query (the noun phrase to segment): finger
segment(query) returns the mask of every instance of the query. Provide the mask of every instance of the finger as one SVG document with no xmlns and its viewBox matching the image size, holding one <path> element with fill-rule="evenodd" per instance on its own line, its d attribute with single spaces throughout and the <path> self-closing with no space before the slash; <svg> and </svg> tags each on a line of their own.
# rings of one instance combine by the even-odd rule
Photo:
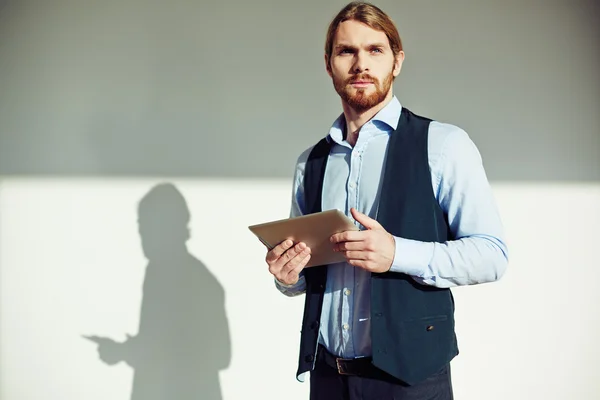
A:
<svg viewBox="0 0 600 400">
<path fill-rule="evenodd" d="M 310 249 L 303 243 L 300 243 L 292 248 L 287 250 L 280 258 L 273 262 L 269 266 L 269 271 L 274 275 L 280 280 L 284 279 L 289 273 L 299 262 L 303 258 L 310 253 Z M 295 260 L 300 253 L 301 255 L 300 259 Z"/>
<path fill-rule="evenodd" d="M 333 235 L 330 237 L 330 241 L 333 243 L 345 242 L 350 241 L 356 241 L 363 240 L 364 238 L 365 232 L 363 231 L 344 231 L 346 232 L 337 233 Z"/>
<path fill-rule="evenodd" d="M 308 254 L 301 262 L 299 266 L 295 268 L 294 272 L 300 273 L 305 267 L 310 260 L 312 255 L 310 254 Z"/>
<path fill-rule="evenodd" d="M 351 208 L 351 212 L 355 220 L 364 226 L 365 228 L 370 229 L 382 229 L 382 226 L 376 220 L 371 218 L 365 214 L 364 214 L 360 212 L 354 208 Z"/>
<path fill-rule="evenodd" d="M 363 260 L 358 260 L 352 259 L 354 260 L 348 260 L 348 263 L 353 266 L 367 270 L 369 270 L 368 263 L 367 261 Z"/>
<path fill-rule="evenodd" d="M 273 262 L 280 258 L 282 254 L 284 254 L 287 250 L 293 246 L 293 241 L 289 239 L 282 242 L 267 253 L 266 260 L 268 262 Z"/>
<path fill-rule="evenodd" d="M 343 253 L 345 258 L 349 261 L 354 260 L 371 260 L 373 256 L 373 252 L 361 251 L 347 251 Z"/>
<path fill-rule="evenodd" d="M 297 255 L 303 252 L 308 249 L 308 251 L 310 251 L 304 242 L 300 242 L 293 247 L 287 250 L 280 258 L 277 262 L 282 264 L 283 265 L 287 264 L 290 260 L 294 259 Z"/>
<path fill-rule="evenodd" d="M 280 273 L 275 276 L 280 281 L 288 284 L 292 284 L 298 281 L 300 273 L 310 258 L 310 254 L 306 254 L 303 250 L 303 252 L 296 256 L 294 259 L 287 263 Z"/>
<path fill-rule="evenodd" d="M 304 248 L 288 261 L 286 263 L 282 268 L 282 274 L 287 274 L 293 270 L 299 265 L 301 264 L 305 257 L 311 253 L 311 252 L 310 248 L 306 247 L 304 247 Z"/>
<path fill-rule="evenodd" d="M 297 280 L 298 277 L 302 270 L 303 270 L 310 259 L 311 258 L 311 254 L 309 254 L 303 258 L 300 262 L 294 269 L 290 271 L 287 277 L 290 280 Z"/>
<path fill-rule="evenodd" d="M 367 245 L 366 241 L 357 241 L 353 242 L 343 242 L 337 243 L 333 245 L 333 250 L 337 252 L 363 250 L 367 250 Z"/>
</svg>

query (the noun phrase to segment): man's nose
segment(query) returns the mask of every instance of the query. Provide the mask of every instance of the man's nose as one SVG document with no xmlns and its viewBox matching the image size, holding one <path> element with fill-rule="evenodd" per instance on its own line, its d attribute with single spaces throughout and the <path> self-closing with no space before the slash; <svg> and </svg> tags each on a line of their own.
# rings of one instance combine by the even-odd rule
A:
<svg viewBox="0 0 600 400">
<path fill-rule="evenodd" d="M 353 72 L 356 73 L 360 73 L 365 72 L 369 70 L 368 63 L 368 59 L 367 55 L 363 52 L 358 52 L 355 57 L 355 61 L 353 67 Z"/>
</svg>

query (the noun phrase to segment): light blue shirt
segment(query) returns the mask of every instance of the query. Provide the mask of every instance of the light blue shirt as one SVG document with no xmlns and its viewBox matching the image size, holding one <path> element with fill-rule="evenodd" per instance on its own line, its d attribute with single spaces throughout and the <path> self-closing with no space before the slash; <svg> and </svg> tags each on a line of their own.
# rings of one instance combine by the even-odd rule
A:
<svg viewBox="0 0 600 400">
<path fill-rule="evenodd" d="M 443 243 L 423 242 L 395 237 L 396 249 L 391 271 L 409 274 L 417 283 L 444 288 L 495 281 L 502 276 L 507 266 L 507 250 L 503 237 L 503 228 L 491 189 L 487 179 L 479 152 L 465 131 L 453 125 L 432 121 L 429 128 L 428 157 L 433 192 L 447 218 L 454 240 Z M 322 210 L 339 209 L 351 218 L 350 209 L 354 208 L 375 219 L 379 201 L 383 166 L 388 140 L 397 127 L 403 106 L 394 96 L 391 101 L 360 129 L 356 144 L 353 148 L 344 138 L 345 121 L 342 113 L 329 130 L 328 140 L 334 141 L 327 163 L 323 185 Z M 370 317 L 370 272 L 344 263 L 329 265 L 321 318 L 319 342 L 337 356 L 351 358 L 371 355 Z M 290 217 L 305 215 L 303 182 L 305 166 L 312 147 L 300 155 L 296 166 Z M 289 297 L 305 293 L 305 281 L 302 275 L 296 285 L 284 285 L 276 280 L 276 287 Z"/>
</svg>

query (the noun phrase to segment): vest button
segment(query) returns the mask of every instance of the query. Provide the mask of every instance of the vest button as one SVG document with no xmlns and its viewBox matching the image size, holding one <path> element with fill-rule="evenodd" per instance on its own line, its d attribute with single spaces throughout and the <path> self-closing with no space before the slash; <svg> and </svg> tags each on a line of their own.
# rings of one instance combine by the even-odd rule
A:
<svg viewBox="0 0 600 400">
<path fill-rule="evenodd" d="M 311 330 L 312 328 L 313 330 L 318 328 L 319 324 L 319 322 L 317 321 L 313 321 L 310 326 Z"/>
<path fill-rule="evenodd" d="M 314 356 L 311 354 L 305 356 L 305 361 L 308 362 L 312 362 L 314 360 Z"/>
<path fill-rule="evenodd" d="M 428 331 L 432 331 L 434 328 L 434 326 L 432 325 L 430 325 L 426 327 L 427 332 Z"/>
</svg>

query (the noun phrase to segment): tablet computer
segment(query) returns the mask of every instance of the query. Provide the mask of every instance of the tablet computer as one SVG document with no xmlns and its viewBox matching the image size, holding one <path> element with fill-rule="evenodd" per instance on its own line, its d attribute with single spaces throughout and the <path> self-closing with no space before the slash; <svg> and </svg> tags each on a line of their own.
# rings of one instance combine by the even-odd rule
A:
<svg viewBox="0 0 600 400">
<path fill-rule="evenodd" d="M 345 261 L 344 255 L 333 251 L 333 245 L 330 241 L 330 237 L 334 234 L 350 230 L 358 231 L 359 229 L 350 218 L 336 209 L 321 212 L 249 226 L 250 231 L 256 235 L 269 250 L 273 248 L 286 239 L 291 239 L 294 243 L 303 242 L 311 249 L 311 258 L 305 267 L 324 265 Z"/>
</svg>

